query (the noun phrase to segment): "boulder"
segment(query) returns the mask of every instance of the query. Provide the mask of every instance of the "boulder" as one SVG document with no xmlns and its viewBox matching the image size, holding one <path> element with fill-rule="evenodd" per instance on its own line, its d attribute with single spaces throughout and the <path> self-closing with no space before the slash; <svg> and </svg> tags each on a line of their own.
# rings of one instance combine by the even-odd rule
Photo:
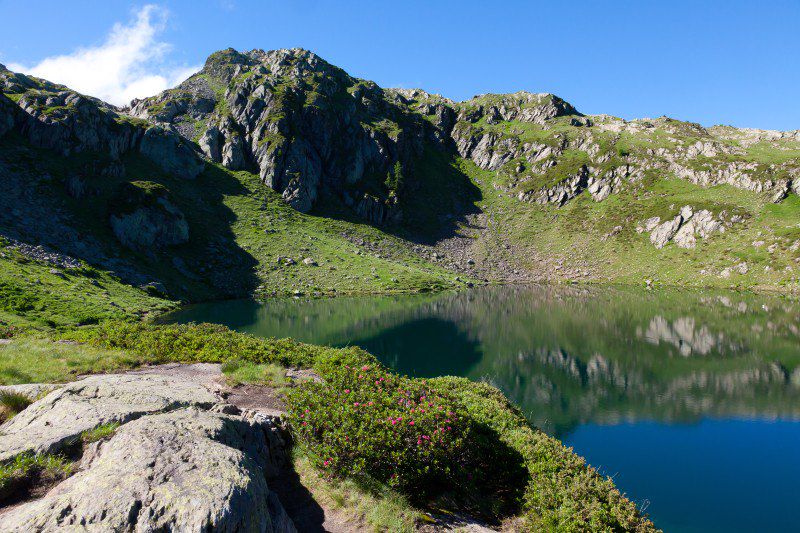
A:
<svg viewBox="0 0 800 533">
<path fill-rule="evenodd" d="M 692 219 L 682 225 L 673 237 L 673 240 L 676 245 L 683 248 L 694 248 L 696 245 L 696 238 L 695 234 L 696 226 L 694 220 Z"/>
<path fill-rule="evenodd" d="M 164 247 L 185 243 L 189 238 L 189 226 L 181 210 L 171 202 L 169 191 L 163 186 L 157 183 L 145 181 L 136 181 L 123 185 L 111 204 L 111 213 L 109 220 L 113 233 L 122 244 L 129 248 L 145 252 Z"/>
<path fill-rule="evenodd" d="M 661 220 L 659 216 L 655 216 L 648 219 L 638 225 L 636 229 L 637 233 L 649 232 L 653 230 L 657 226 L 658 226 Z"/>
<path fill-rule="evenodd" d="M 654 244 L 656 248 L 663 248 L 674 236 L 680 227 L 683 218 L 679 215 L 674 218 L 659 225 L 654 228 L 650 236 L 650 241 Z"/>
<path fill-rule="evenodd" d="M 111 215 L 109 220 L 114 234 L 121 243 L 131 249 L 145 251 L 151 249 L 188 242 L 189 230 L 188 225 L 182 213 L 176 207 L 166 200 L 161 200 L 162 209 L 147 207 L 142 207 L 131 213 L 118 215 Z"/>
<path fill-rule="evenodd" d="M 57 486 L 41 499 L 20 505 L 0 516 L 0 530 L 8 532 L 62 531 L 66 528 L 100 531 L 204 531 L 231 532 L 248 531 L 289 533 L 296 530 L 276 496 L 270 492 L 263 472 L 264 460 L 270 453 L 261 426 L 238 417 L 194 409 L 180 409 L 176 411 L 146 417 L 121 426 L 111 439 L 94 446 L 84 455 L 79 472 Z"/>
<path fill-rule="evenodd" d="M 0 427 L 0 461 L 5 461 L 19 454 L 27 452 L 42 453 L 55 453 L 76 442 L 81 433 L 106 423 L 123 423 L 146 415 L 188 406 L 210 406 L 217 402 L 216 396 L 199 384 L 158 375 L 105 375 L 91 377 L 69 384 L 37 401 Z"/>
</svg>

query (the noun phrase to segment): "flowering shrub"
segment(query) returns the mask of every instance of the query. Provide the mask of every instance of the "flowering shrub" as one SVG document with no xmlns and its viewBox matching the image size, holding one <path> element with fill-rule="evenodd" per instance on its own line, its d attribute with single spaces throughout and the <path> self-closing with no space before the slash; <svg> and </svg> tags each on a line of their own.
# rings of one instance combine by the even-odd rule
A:
<svg viewBox="0 0 800 533">
<path fill-rule="evenodd" d="M 18 331 L 14 326 L 0 323 L 0 339 L 9 339 L 15 336 Z"/>
<path fill-rule="evenodd" d="M 388 371 L 358 350 L 348 350 L 334 363 L 319 363 L 325 383 L 305 383 L 289 393 L 290 421 L 297 437 L 307 445 L 318 467 L 333 474 L 374 479 L 416 497 L 422 497 L 472 481 L 475 463 L 469 443 L 475 429 L 469 418 L 449 395 L 440 393 L 425 380 L 405 378 Z"/>
</svg>

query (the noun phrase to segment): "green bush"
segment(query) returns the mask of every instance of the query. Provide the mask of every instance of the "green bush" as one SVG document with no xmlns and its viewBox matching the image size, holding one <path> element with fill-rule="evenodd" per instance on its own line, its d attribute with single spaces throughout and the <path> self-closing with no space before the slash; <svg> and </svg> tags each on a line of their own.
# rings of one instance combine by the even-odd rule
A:
<svg viewBox="0 0 800 533">
<path fill-rule="evenodd" d="M 303 443 L 315 465 L 332 475 L 385 484 L 419 503 L 426 503 L 432 498 L 444 495 L 457 496 L 460 508 L 468 508 L 493 517 L 516 507 L 525 482 L 519 456 L 497 442 L 480 423 L 467 415 L 458 399 L 428 380 L 403 377 L 386 370 L 364 351 L 352 348 L 319 358 L 316 367 L 325 382 L 307 382 L 288 392 L 289 420 L 298 440 Z M 502 458 L 499 464 L 489 464 L 486 459 Z"/>
<path fill-rule="evenodd" d="M 144 323 L 106 322 L 95 328 L 85 328 L 66 334 L 66 338 L 105 348 L 120 348 L 158 361 L 169 362 L 207 362 L 220 363 L 232 358 L 259 364 L 276 363 L 285 366 L 310 367 L 318 354 L 330 349 L 301 343 L 288 339 L 263 339 L 233 331 L 224 326 L 212 324 L 156 325 Z"/>
<path fill-rule="evenodd" d="M 464 378 L 442 377 L 430 380 L 436 388 L 458 397 L 468 415 L 496 431 L 495 448 L 509 447 L 518 452 L 523 459 L 526 471 L 527 485 L 525 491 L 522 517 L 527 530 L 571 532 L 594 531 L 623 531 L 650 532 L 657 531 L 652 522 L 642 515 L 636 505 L 625 497 L 614 485 L 612 480 L 602 476 L 558 440 L 531 426 L 519 410 L 496 388 L 484 383 L 472 382 Z M 492 468 L 497 469 L 496 458 Z"/>
</svg>

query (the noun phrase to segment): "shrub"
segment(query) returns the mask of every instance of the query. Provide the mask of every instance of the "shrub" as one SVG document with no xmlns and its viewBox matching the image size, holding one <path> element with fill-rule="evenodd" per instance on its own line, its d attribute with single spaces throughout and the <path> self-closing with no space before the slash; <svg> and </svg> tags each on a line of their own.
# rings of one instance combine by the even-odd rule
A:
<svg viewBox="0 0 800 533">
<path fill-rule="evenodd" d="M 297 439 L 304 444 L 310 457 L 318 467 L 332 475 L 386 484 L 419 504 L 439 496 L 457 496 L 460 508 L 469 508 L 490 516 L 496 516 L 516 507 L 525 482 L 518 455 L 511 453 L 481 424 L 467 415 L 458 399 L 428 380 L 403 377 L 386 370 L 370 354 L 351 347 L 320 358 L 315 367 L 325 380 L 320 383 L 306 383 L 288 392 L 289 420 Z M 485 460 L 502 458 L 496 465 Z"/>
<path fill-rule="evenodd" d="M 10 339 L 20 332 L 15 326 L 0 323 L 0 339 Z"/>
<path fill-rule="evenodd" d="M 558 440 L 531 426 L 519 410 L 511 404 L 501 391 L 487 384 L 472 382 L 464 378 L 443 377 L 433 379 L 434 386 L 459 398 L 469 416 L 481 421 L 489 428 L 496 430 L 495 448 L 507 446 L 517 451 L 523 459 L 526 471 L 527 485 L 524 493 L 523 518 L 527 531 L 621 531 L 652 532 L 656 530 L 652 522 L 642 515 L 634 503 L 627 499 L 614 485 L 612 480 L 602 476 Z M 493 469 L 496 474 L 498 463 L 494 460 Z"/>
<path fill-rule="evenodd" d="M 211 324 L 158 325 L 143 323 L 106 322 L 95 328 L 84 328 L 67 334 L 67 338 L 106 348 L 119 348 L 162 362 L 223 362 L 232 358 L 259 364 L 276 363 L 284 366 L 309 367 L 318 354 L 331 349 L 299 343 L 290 339 L 264 339 L 233 331 L 224 326 Z"/>
<path fill-rule="evenodd" d="M 464 444 L 470 430 L 467 418 L 458 410 L 452 400 L 433 391 L 421 380 L 412 380 L 395 375 L 376 365 L 345 365 L 325 374 L 325 383 L 306 382 L 290 393 L 290 421 L 303 441 L 310 444 L 317 466 L 336 474 L 375 479 L 405 492 L 413 489 L 420 496 L 429 496 L 462 474 L 470 461 Z"/>
</svg>

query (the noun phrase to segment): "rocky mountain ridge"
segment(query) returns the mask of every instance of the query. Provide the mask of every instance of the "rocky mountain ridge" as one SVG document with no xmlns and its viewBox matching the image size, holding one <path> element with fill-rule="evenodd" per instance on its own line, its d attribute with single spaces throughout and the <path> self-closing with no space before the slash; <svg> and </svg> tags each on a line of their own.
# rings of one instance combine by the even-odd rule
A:
<svg viewBox="0 0 800 533">
<path fill-rule="evenodd" d="M 418 90 L 386 89 L 353 77 L 303 49 L 240 52 L 230 49 L 210 55 L 203 70 L 176 88 L 154 97 L 134 102 L 129 111 L 135 117 L 171 124 L 186 138 L 195 140 L 209 158 L 231 169 L 257 168 L 264 182 L 283 194 L 290 204 L 305 212 L 313 207 L 321 189 L 341 194 L 345 201 L 372 223 L 390 222 L 403 186 L 391 185 L 395 163 L 408 185 L 424 187 L 413 171 L 426 142 L 445 150 L 453 148 L 458 155 L 504 177 L 504 187 L 521 200 L 562 205 L 585 190 L 598 202 L 619 189 L 641 182 L 648 172 L 677 177 L 705 187 L 723 184 L 771 195 L 775 202 L 798 190 L 800 132 L 778 132 L 717 126 L 709 128 L 664 117 L 629 121 L 605 115 L 585 116 L 557 96 L 542 93 L 486 94 L 459 103 Z"/>
<path fill-rule="evenodd" d="M 243 228 L 222 236 L 198 225 L 200 205 L 216 205 L 216 224 L 239 220 L 252 227 L 266 225 L 247 247 L 273 242 L 281 221 L 295 218 L 249 212 L 231 217 L 219 200 L 235 190 L 245 195 L 241 180 L 255 177 L 297 211 L 344 222 L 340 235 L 359 235 L 345 224 L 365 222 L 397 240 L 402 252 L 467 277 L 490 280 L 577 279 L 623 279 L 637 282 L 658 276 L 661 267 L 622 268 L 648 253 L 641 244 L 657 249 L 665 265 L 673 261 L 668 250 L 716 247 L 717 251 L 688 259 L 689 269 L 736 284 L 740 278 L 722 273 L 748 261 L 750 242 L 765 242 L 771 256 L 757 258 L 770 273 L 769 284 L 792 281 L 800 240 L 793 211 L 800 187 L 800 133 L 702 126 L 667 118 L 626 120 L 606 115 L 586 115 L 555 95 L 543 93 L 483 94 L 459 103 L 418 89 L 387 89 L 350 75 L 311 52 L 300 49 L 240 52 L 230 48 L 210 55 L 202 70 L 174 88 L 121 109 L 49 82 L 0 68 L 0 134 L 8 147 L 30 146 L 64 158 L 59 175 L 16 170 L 11 159 L 0 167 L 16 191 L 21 183 L 62 183 L 78 219 L 91 208 L 119 245 L 152 259 L 183 249 L 205 247 L 173 260 L 175 280 L 198 280 L 217 267 L 186 267 L 203 256 L 223 257 L 226 271 L 257 268 L 261 279 L 286 257 L 294 257 L 295 264 L 313 254 L 310 235 L 300 255 L 284 247 L 269 258 L 249 258 L 250 250 L 236 250 Z M 0 223 L 12 225 L 2 236 L 35 247 L 44 244 L 50 249 L 123 273 L 127 281 L 140 287 L 159 280 L 162 274 L 137 275 L 137 266 L 102 259 L 110 251 L 86 253 L 54 243 L 53 230 L 36 221 L 36 231 L 20 232 L 27 204 L 15 201 L 20 215 L 0 216 Z M 231 290 L 232 276 L 217 276 L 213 284 L 227 296 L 250 294 L 258 279 Z M 683 206 L 692 207 L 694 219 L 676 217 Z M 607 256 L 631 255 L 612 269 Z M 377 279 L 374 264 L 361 279 Z M 690 273 L 674 275 L 667 281 L 681 283 Z M 557 219 L 553 232 L 544 241 L 540 236 Z M 289 284 L 288 276 L 276 272 L 273 277 Z M 386 260 L 385 250 L 377 250 L 374 259 Z M 404 259 L 391 270 L 410 268 Z M 334 247 L 349 247 L 350 237 Z M 80 242 L 91 242 L 95 229 Z M 39 198 L 31 189 L 23 197 Z M 197 204 L 200 189 L 206 199 Z"/>
</svg>

